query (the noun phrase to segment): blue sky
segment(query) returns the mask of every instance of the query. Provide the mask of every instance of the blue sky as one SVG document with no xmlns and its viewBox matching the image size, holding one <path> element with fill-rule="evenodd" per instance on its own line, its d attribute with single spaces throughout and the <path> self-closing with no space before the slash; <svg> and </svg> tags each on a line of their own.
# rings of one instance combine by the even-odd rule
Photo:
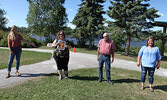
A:
<svg viewBox="0 0 167 100">
<path fill-rule="evenodd" d="M 20 27 L 25 26 L 23 27 L 27 27 L 28 26 L 26 20 L 27 15 L 29 10 L 29 5 L 27 1 L 28 0 L 0 0 L 0 8 L 5 10 L 6 12 L 6 17 L 7 17 L 9 21 L 7 25 L 8 26 L 16 25 Z M 154 7 L 156 9 L 160 11 L 157 13 L 161 15 L 162 16 L 154 20 L 159 21 L 163 21 L 167 22 L 167 10 L 166 3 L 167 5 L 167 0 L 152 0 L 148 3 L 150 3 L 150 7 Z M 75 15 L 76 14 L 79 7 L 78 4 L 82 3 L 79 1 L 81 0 L 66 0 L 64 5 L 66 9 L 66 11 L 68 15 L 69 22 L 71 22 L 73 19 Z M 107 0 L 104 4 L 104 11 L 108 10 L 108 6 L 110 6 L 111 5 L 109 1 L 110 0 Z M 106 20 L 113 20 L 110 18 L 106 15 L 103 16 L 106 18 L 108 19 Z M 73 28 L 74 28 L 74 25 L 73 25 L 69 23 L 68 22 L 68 26 L 69 26 Z M 157 27 L 154 28 L 155 30 L 159 29 L 163 29 L 158 27 Z"/>
</svg>

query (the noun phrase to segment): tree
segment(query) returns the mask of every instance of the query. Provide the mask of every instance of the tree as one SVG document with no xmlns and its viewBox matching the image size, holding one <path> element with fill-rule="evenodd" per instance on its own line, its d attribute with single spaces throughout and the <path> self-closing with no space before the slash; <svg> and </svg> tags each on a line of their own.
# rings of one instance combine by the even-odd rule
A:
<svg viewBox="0 0 167 100">
<path fill-rule="evenodd" d="M 2 9 L 0 7 L 0 30 L 5 30 L 6 29 L 6 25 L 8 21 L 6 17 L 4 15 L 7 13 Z"/>
<path fill-rule="evenodd" d="M 155 33 L 154 38 L 156 40 L 160 40 L 161 41 L 160 52 L 163 57 L 164 55 L 165 46 L 167 39 L 167 34 L 160 31 L 156 31 L 156 35 Z"/>
<path fill-rule="evenodd" d="M 160 16 L 156 13 L 159 12 L 153 8 L 149 8 L 148 9 L 149 5 L 147 2 L 150 0 L 113 0 L 109 2 L 111 2 L 111 7 L 110 5 L 108 12 L 107 10 L 107 15 L 113 19 L 115 20 L 112 24 L 117 26 L 122 29 L 124 34 L 125 34 L 126 41 L 125 54 L 128 55 L 129 55 L 130 43 L 132 38 L 136 37 L 137 38 L 141 38 L 139 37 L 145 36 L 146 33 L 148 33 L 149 29 L 153 27 L 151 23 L 151 22 L 155 20 L 153 19 L 158 17 Z"/>
<path fill-rule="evenodd" d="M 89 40 L 89 49 L 93 48 L 92 47 L 92 42 L 94 37 L 97 37 L 97 34 L 98 30 L 102 28 L 103 27 L 99 27 L 103 25 L 104 18 L 103 18 L 102 14 L 106 13 L 105 12 L 101 10 L 103 10 L 103 5 L 100 5 L 106 1 L 104 0 L 82 0 L 82 3 L 79 5 L 80 7 L 77 14 L 76 15 L 72 22 L 72 23 L 76 25 L 76 29 L 75 27 L 73 37 L 77 38 L 79 43 L 81 44 L 81 47 L 84 47 L 87 40 Z"/>
<path fill-rule="evenodd" d="M 65 11 L 66 10 L 63 5 L 65 1 L 66 0 L 27 0 L 29 3 L 29 11 L 27 17 L 28 27 L 33 31 L 31 32 L 35 33 L 40 36 L 44 36 L 49 39 L 49 42 L 53 41 L 52 40 L 52 35 L 56 33 L 60 30 L 64 28 L 65 24 L 68 19 L 67 20 L 67 15 Z"/>
</svg>

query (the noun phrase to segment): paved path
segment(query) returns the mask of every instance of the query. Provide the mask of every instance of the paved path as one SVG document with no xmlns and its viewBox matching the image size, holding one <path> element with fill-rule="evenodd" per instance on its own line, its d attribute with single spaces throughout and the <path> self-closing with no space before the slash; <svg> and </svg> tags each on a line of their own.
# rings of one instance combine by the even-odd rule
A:
<svg viewBox="0 0 167 100">
<path fill-rule="evenodd" d="M 26 80 L 40 76 L 45 75 L 47 74 L 56 72 L 57 70 L 56 64 L 53 58 L 52 58 L 49 60 L 34 64 L 20 66 L 20 70 L 19 71 L 22 75 L 21 77 L 17 77 L 14 73 L 15 72 L 15 68 L 12 68 L 11 76 L 13 77 L 7 79 L 5 78 L 7 71 L 7 69 L 4 69 L 0 70 L 0 88 L 4 88 L 9 86 L 21 83 L 25 81 Z M 82 68 L 98 67 L 98 63 L 96 59 L 97 56 L 96 55 L 81 53 L 76 53 L 70 52 L 69 70 L 77 69 Z M 117 59 L 115 59 L 113 64 L 111 66 L 113 67 L 127 69 L 131 70 L 135 70 L 140 71 L 140 68 L 136 66 L 136 62 L 129 61 Z M 167 77 L 167 69 L 160 68 L 159 70 L 155 72 L 155 74 L 160 76 Z M 52 51 L 53 50 L 35 49 L 27 49 L 23 48 L 23 50 L 35 51 L 40 52 L 47 52 L 51 53 Z M 2 47 L 0 47 L 0 48 L 4 48 Z M 6 49 L 5 47 L 4 49 Z"/>
</svg>

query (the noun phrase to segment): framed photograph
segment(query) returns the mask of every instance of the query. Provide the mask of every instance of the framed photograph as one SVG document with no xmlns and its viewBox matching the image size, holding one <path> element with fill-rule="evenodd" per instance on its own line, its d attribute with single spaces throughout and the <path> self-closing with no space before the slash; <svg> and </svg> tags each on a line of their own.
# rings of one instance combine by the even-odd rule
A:
<svg viewBox="0 0 167 100">
<path fill-rule="evenodd" d="M 65 50 L 66 42 L 67 41 L 59 41 L 59 43 L 57 47 L 57 49 L 61 50 Z"/>
</svg>

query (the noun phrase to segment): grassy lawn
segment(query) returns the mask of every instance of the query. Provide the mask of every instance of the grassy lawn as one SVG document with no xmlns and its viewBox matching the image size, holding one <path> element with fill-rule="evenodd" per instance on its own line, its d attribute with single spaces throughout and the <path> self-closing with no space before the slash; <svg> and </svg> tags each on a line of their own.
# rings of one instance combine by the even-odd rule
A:
<svg viewBox="0 0 167 100">
<path fill-rule="evenodd" d="M 104 75 L 104 80 L 101 84 L 97 82 L 98 78 L 98 68 L 90 68 L 88 69 L 81 69 L 69 71 L 69 74 L 70 78 L 68 79 L 64 79 L 60 81 L 58 79 L 58 75 L 57 73 L 53 73 L 49 75 L 45 76 L 41 76 L 40 78 L 37 78 L 30 80 L 27 81 L 22 84 L 15 85 L 15 86 L 3 89 L 0 89 L 0 98 L 3 100 L 165 100 L 166 97 L 167 99 L 167 79 L 163 77 L 155 76 L 154 87 L 154 92 L 150 92 L 148 88 L 148 87 L 144 90 L 145 91 L 139 89 L 140 87 L 140 72 L 127 70 L 124 69 L 114 68 L 111 69 L 111 78 L 115 85 L 111 85 L 106 82 L 105 74 L 105 70 L 103 70 Z M 148 81 L 147 79 L 145 85 L 148 86 Z"/>
<path fill-rule="evenodd" d="M 29 51 L 25 51 L 23 50 L 22 52 L 20 65 L 24 65 L 31 64 L 39 62 L 46 60 L 49 60 L 51 56 L 51 53 L 45 53 L 37 52 Z M 7 68 L 7 66 L 9 58 L 9 50 L 7 49 L 0 49 L 0 69 Z M 13 66 L 15 66 L 15 61 L 14 59 Z"/>
</svg>

